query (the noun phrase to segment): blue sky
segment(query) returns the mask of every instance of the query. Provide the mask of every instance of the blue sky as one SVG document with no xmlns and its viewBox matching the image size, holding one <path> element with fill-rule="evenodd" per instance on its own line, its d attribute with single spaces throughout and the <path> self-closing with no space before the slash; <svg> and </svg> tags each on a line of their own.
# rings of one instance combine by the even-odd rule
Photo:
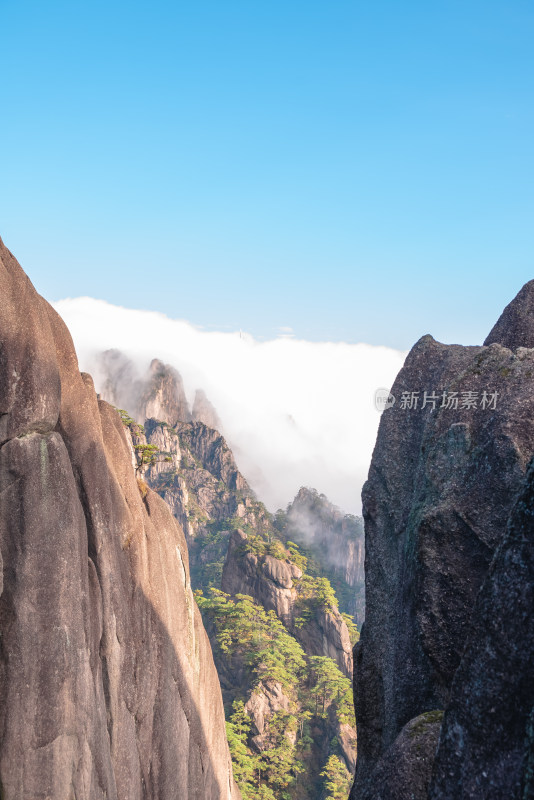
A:
<svg viewBox="0 0 534 800">
<path fill-rule="evenodd" d="M 481 342 L 505 304 L 534 273 L 534 154 L 534 7 L 531 2 L 427 2 L 287 2 L 253 0 L 208 2 L 33 2 L 0 0 L 1 167 L 0 234 L 43 294 L 50 300 L 86 295 L 129 307 L 157 310 L 215 330 L 242 329 L 265 339 L 287 326 L 303 339 L 379 343 L 404 349 L 427 331 L 443 341 Z"/>
</svg>

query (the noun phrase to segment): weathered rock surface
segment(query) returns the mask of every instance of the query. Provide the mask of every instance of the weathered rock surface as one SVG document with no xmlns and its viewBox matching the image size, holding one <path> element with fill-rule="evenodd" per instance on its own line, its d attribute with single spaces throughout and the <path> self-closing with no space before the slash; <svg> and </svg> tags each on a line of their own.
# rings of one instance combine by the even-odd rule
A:
<svg viewBox="0 0 534 800">
<path fill-rule="evenodd" d="M 178 372 L 170 365 L 166 365 L 158 359 L 153 359 L 150 365 L 148 375 L 145 381 L 145 387 L 138 401 L 136 412 L 136 419 L 147 419 L 151 418 L 167 421 L 172 427 L 179 422 L 191 422 L 191 414 L 185 394 L 182 378 Z"/>
<path fill-rule="evenodd" d="M 184 535 L 162 500 L 150 490 L 143 501 L 132 470 L 130 445 L 118 414 L 104 402 L 98 402 L 89 375 L 80 375 L 70 335 L 56 313 L 39 297 L 11 254 L 0 243 L 0 387 L 0 425 L 2 433 L 0 455 L 0 567 L 0 795 L 7 800 L 49 798 L 71 800 L 194 798 L 198 800 L 240 797 L 233 781 L 225 731 L 221 694 L 208 640 L 190 588 L 188 558 Z"/>
<path fill-rule="evenodd" d="M 294 605 L 297 595 L 297 591 L 293 581 L 293 576 L 288 564 L 279 561 L 274 568 L 272 562 L 277 561 L 270 556 L 258 556 L 251 552 L 244 551 L 248 536 L 241 530 L 236 530 L 230 537 L 228 550 L 223 570 L 221 587 L 223 591 L 231 595 L 247 594 L 268 611 L 272 610 L 287 627 L 291 627 L 294 616 Z M 272 579 L 272 575 L 279 576 L 276 580 Z"/>
<path fill-rule="evenodd" d="M 302 625 L 295 625 L 298 615 L 298 587 L 302 572 L 296 565 L 276 558 L 270 555 L 257 555 L 247 550 L 247 534 L 240 529 L 231 534 L 222 576 L 221 590 L 229 594 L 248 594 L 268 611 L 272 610 L 284 624 L 301 645 L 308 655 L 328 656 L 334 660 L 345 675 L 352 677 L 352 651 L 348 629 L 338 610 L 316 607 L 313 616 Z"/>
<path fill-rule="evenodd" d="M 224 528 L 225 523 L 231 518 L 238 517 L 246 521 L 257 522 L 258 509 L 252 491 L 236 466 L 232 453 L 222 435 L 202 422 L 178 423 L 173 428 L 164 422 L 149 418 L 145 422 L 143 434 L 137 425 L 131 425 L 134 443 L 155 445 L 162 455 L 145 473 L 146 480 L 167 503 L 182 526 L 190 548 L 204 538 L 214 523 Z M 192 558 L 207 556 L 196 548 Z M 227 542 L 223 548 L 226 554 Z"/>
<path fill-rule="evenodd" d="M 127 410 L 138 423 L 150 418 L 175 427 L 178 423 L 199 422 L 222 432 L 222 425 L 216 410 L 201 388 L 196 391 L 192 410 L 190 410 L 180 373 L 173 367 L 164 363 L 159 359 L 153 359 L 145 373 L 141 374 L 132 360 L 119 350 L 111 349 L 97 354 L 94 360 L 96 375 L 95 380 L 99 386 L 102 398 L 116 406 Z"/>
<path fill-rule="evenodd" d="M 353 671 L 352 648 L 347 627 L 339 611 L 332 609 L 327 609 L 319 607 L 312 618 L 305 625 L 293 628 L 293 633 L 306 652 L 312 655 L 328 656 L 336 663 L 342 673 L 351 679 Z"/>
<path fill-rule="evenodd" d="M 514 350 L 519 347 L 534 348 L 534 328 L 533 324 L 534 314 L 534 279 L 524 285 L 518 294 L 504 310 L 501 316 L 484 342 L 484 346 L 494 343 L 498 343 L 505 347 Z"/>
<path fill-rule="evenodd" d="M 450 700 L 444 717 L 429 796 L 431 800 L 465 800 L 472 798 L 523 800 L 534 796 L 534 461 L 529 468 L 525 487 L 512 513 L 506 534 L 496 554 L 476 602 L 465 650 L 453 681 Z"/>
<path fill-rule="evenodd" d="M 532 342 L 533 318 L 528 316 L 533 286 L 527 283 L 515 303 L 510 304 L 488 338 L 493 343 L 480 347 L 445 346 L 426 335 L 413 347 L 391 391 L 398 401 L 382 415 L 368 480 L 363 489 L 366 560 L 366 619 L 359 644 L 355 647 L 355 701 L 358 730 L 358 759 L 353 797 L 379 797 L 379 765 L 390 758 L 395 741 L 406 724 L 425 712 L 448 708 L 452 684 L 471 634 L 473 608 L 494 554 L 502 540 L 508 518 L 534 450 L 534 349 L 504 347 L 494 339 L 514 346 Z M 431 762 L 426 760 L 426 771 L 412 774 L 412 791 L 417 795 L 430 779 Z M 449 797 L 509 797 L 473 793 Z M 499 631 L 509 623 L 504 616 L 494 621 Z M 416 408 L 412 395 L 419 392 Z"/>
<path fill-rule="evenodd" d="M 405 725 L 387 752 L 379 759 L 373 773 L 373 781 L 358 794 L 358 800 L 427 800 L 430 780 L 430 774 L 438 741 L 443 712 L 435 711 L 423 714 L 413 719 Z"/>
<path fill-rule="evenodd" d="M 284 692 L 283 687 L 279 682 L 273 681 L 260 682 L 245 704 L 244 709 L 252 721 L 251 732 L 251 743 L 259 753 L 269 747 L 269 723 L 275 713 L 282 711 L 289 711 L 292 704 L 290 699 Z M 296 738 L 296 732 L 286 732 L 287 737 L 294 745 Z"/>
</svg>

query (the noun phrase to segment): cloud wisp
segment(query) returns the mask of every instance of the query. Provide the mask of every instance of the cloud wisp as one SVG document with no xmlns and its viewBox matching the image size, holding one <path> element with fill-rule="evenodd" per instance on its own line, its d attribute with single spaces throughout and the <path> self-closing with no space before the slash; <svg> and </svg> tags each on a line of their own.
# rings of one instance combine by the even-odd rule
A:
<svg viewBox="0 0 534 800">
<path fill-rule="evenodd" d="M 311 342 L 284 335 L 269 341 L 259 341 L 243 331 L 229 333 L 203 330 L 183 320 L 173 320 L 160 313 L 127 309 L 88 297 L 57 301 L 54 306 L 71 330 L 81 369 L 92 374 L 98 392 L 100 379 L 96 356 L 104 350 L 116 348 L 130 358 L 142 374 L 154 357 L 169 363 L 181 373 L 188 399 L 191 404 L 196 389 L 202 388 L 215 407 L 224 427 L 224 432 L 242 472 L 270 510 L 287 506 L 302 485 L 314 487 L 346 512 L 361 513 L 360 492 L 366 478 L 379 421 L 373 398 L 376 387 L 390 387 L 407 354 L 390 348 L 338 342 Z"/>
</svg>

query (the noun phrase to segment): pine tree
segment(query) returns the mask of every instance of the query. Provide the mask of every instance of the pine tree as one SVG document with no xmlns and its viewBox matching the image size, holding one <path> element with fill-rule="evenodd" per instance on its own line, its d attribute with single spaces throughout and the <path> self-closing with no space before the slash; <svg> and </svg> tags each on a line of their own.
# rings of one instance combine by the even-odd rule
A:
<svg viewBox="0 0 534 800">
<path fill-rule="evenodd" d="M 321 774 L 324 779 L 324 788 L 328 794 L 325 800 L 346 800 L 350 790 L 352 779 L 348 771 L 345 766 L 337 756 L 331 754 Z"/>
</svg>

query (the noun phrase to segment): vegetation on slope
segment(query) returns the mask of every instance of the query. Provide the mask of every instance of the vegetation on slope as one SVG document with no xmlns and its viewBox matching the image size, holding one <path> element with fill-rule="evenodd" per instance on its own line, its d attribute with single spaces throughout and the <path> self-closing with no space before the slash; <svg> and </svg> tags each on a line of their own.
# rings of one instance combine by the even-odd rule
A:
<svg viewBox="0 0 534 800">
<path fill-rule="evenodd" d="M 245 671 L 227 703 L 227 729 L 235 776 L 245 800 L 259 798 L 266 800 L 292 800 L 318 797 L 325 782 L 339 781 L 339 774 L 347 781 L 350 775 L 339 757 L 339 745 L 335 737 L 336 721 L 355 726 L 351 684 L 330 658 L 306 655 L 302 648 L 272 611 L 267 612 L 248 595 L 231 596 L 212 588 L 209 598 L 197 591 L 197 601 L 203 614 L 215 628 L 216 661 L 220 661 L 222 653 L 233 664 L 244 664 Z M 276 708 L 268 718 L 259 743 L 246 702 L 253 695 L 274 684 L 282 686 L 286 707 Z M 317 732 L 330 739 L 317 746 Z M 326 771 L 321 777 L 321 765 Z"/>
</svg>

